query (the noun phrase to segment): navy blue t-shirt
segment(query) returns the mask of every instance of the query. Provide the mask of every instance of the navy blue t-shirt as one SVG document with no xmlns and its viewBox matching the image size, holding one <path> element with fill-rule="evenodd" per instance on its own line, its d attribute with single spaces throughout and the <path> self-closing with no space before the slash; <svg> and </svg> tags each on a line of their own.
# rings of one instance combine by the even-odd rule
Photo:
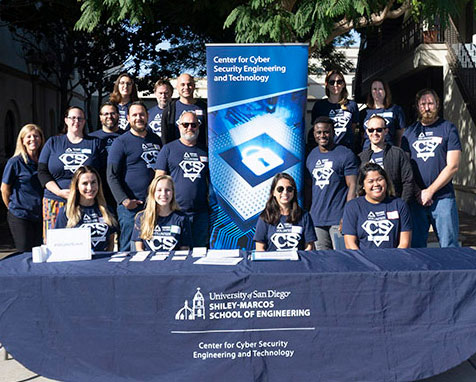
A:
<svg viewBox="0 0 476 382">
<path fill-rule="evenodd" d="M 314 148 L 308 156 L 306 161 L 307 175 L 312 178 L 312 202 L 310 213 L 315 226 L 327 226 L 339 224 L 342 218 L 348 190 L 345 177 L 351 175 L 357 175 L 358 171 L 358 161 L 356 157 L 350 149 L 344 146 L 336 146 L 333 150 L 328 152 L 322 153 L 318 147 Z"/>
<path fill-rule="evenodd" d="M 16 217 L 34 221 L 38 221 L 42 219 L 42 206 L 43 188 L 38 179 L 38 164 L 29 157 L 26 164 L 21 155 L 17 155 L 8 160 L 3 173 L 2 182 L 11 186 L 11 192 L 9 206 L 9 212 Z"/>
<path fill-rule="evenodd" d="M 347 203 L 344 210 L 342 234 L 347 235 L 352 235 L 357 236 L 360 249 L 393 248 L 398 247 L 401 232 L 412 231 L 410 213 L 407 205 L 401 198 L 387 198 L 379 204 L 375 204 L 368 202 L 364 196 L 352 200 Z"/>
<path fill-rule="evenodd" d="M 209 178 L 208 155 L 206 151 L 198 145 L 191 147 L 184 145 L 180 140 L 176 140 L 164 145 L 153 168 L 165 171 L 170 174 L 174 181 L 176 193 L 176 199 L 182 211 L 189 212 L 194 212 L 203 211 L 208 209 L 208 182 Z"/>
<path fill-rule="evenodd" d="M 94 167 L 99 170 L 103 165 L 103 158 L 104 152 L 102 142 L 97 138 L 86 136 L 78 143 L 71 143 L 66 135 L 54 136 L 48 139 L 40 154 L 39 162 L 47 165 L 50 174 L 60 189 L 68 189 L 72 178 L 77 169 L 82 166 L 87 165 Z M 45 189 L 44 196 L 46 198 L 64 202 L 64 199 Z"/>
<path fill-rule="evenodd" d="M 106 224 L 101 212 L 96 204 L 92 206 L 80 206 L 81 212 L 81 218 L 77 225 L 73 228 L 89 228 L 91 232 L 91 248 L 95 251 L 106 251 L 107 249 L 109 237 L 116 231 L 115 227 L 112 227 Z M 58 214 L 55 226 L 55 229 L 66 228 L 68 220 L 66 214 L 65 207 L 61 207 Z"/>
<path fill-rule="evenodd" d="M 326 99 L 315 101 L 312 111 L 311 121 L 314 123 L 315 119 L 320 116 L 327 116 L 334 120 L 334 129 L 335 133 L 334 142 L 337 144 L 342 144 L 350 148 L 353 146 L 354 136 L 352 128 L 352 124 L 358 122 L 359 114 L 358 107 L 355 101 L 350 100 L 343 106 L 337 103 L 335 104 Z"/>
<path fill-rule="evenodd" d="M 192 247 L 192 240 L 190 223 L 188 217 L 178 211 L 174 211 L 169 215 L 165 217 L 159 216 L 156 220 L 156 225 L 153 232 L 153 236 L 150 240 L 140 239 L 140 227 L 143 211 L 141 211 L 135 216 L 134 229 L 132 235 L 132 241 L 142 241 L 145 250 L 158 251 L 169 251 L 178 249 L 181 247 Z"/>
<path fill-rule="evenodd" d="M 406 130 L 402 139 L 402 149 L 410 153 L 412 163 L 416 182 L 421 189 L 427 189 L 439 175 L 447 163 L 446 159 L 448 151 L 458 150 L 462 150 L 461 144 L 457 129 L 453 123 L 440 118 L 434 124 L 427 126 L 423 126 L 420 122 L 416 122 Z M 433 200 L 450 197 L 454 197 L 454 189 L 451 181 L 434 194 Z"/>
<path fill-rule="evenodd" d="M 367 108 L 362 111 L 362 117 L 363 125 L 366 132 L 368 120 L 374 115 L 378 115 L 385 119 L 388 132 L 385 138 L 385 141 L 390 144 L 395 144 L 395 139 L 396 131 L 405 128 L 405 116 L 403 111 L 401 107 L 397 105 L 392 105 L 388 108 L 383 108 L 371 109 Z M 364 133 L 364 149 L 369 147 L 370 143 L 367 133 Z"/>
<path fill-rule="evenodd" d="M 155 134 L 148 132 L 145 138 L 134 135 L 131 131 L 127 131 L 119 137 L 115 139 L 110 149 L 108 157 L 108 165 L 112 164 L 118 166 L 121 185 L 128 198 L 145 201 L 148 187 L 154 176 L 153 166 L 157 159 L 160 150 L 161 140 Z"/>
<path fill-rule="evenodd" d="M 309 213 L 303 210 L 303 215 L 296 224 L 288 223 L 286 222 L 287 216 L 281 215 L 279 223 L 276 225 L 271 225 L 267 223 L 260 217 L 258 220 L 255 233 L 252 241 L 265 243 L 267 251 L 302 250 L 304 250 L 306 243 L 317 241 L 313 224 Z"/>
<path fill-rule="evenodd" d="M 118 131 L 109 133 L 101 129 L 98 130 L 93 132 L 89 134 L 90 137 L 94 137 L 100 139 L 103 144 L 103 145 L 107 152 L 109 152 L 110 148 L 111 147 L 114 140 L 125 132 L 124 130 L 119 129 Z"/>
<path fill-rule="evenodd" d="M 369 162 L 378 164 L 380 166 L 384 169 L 384 150 L 382 150 L 378 152 L 373 151 L 370 159 Z"/>
<path fill-rule="evenodd" d="M 118 103 L 117 105 L 119 112 L 119 119 L 118 124 L 120 129 L 125 130 L 129 130 L 130 126 L 128 121 L 127 118 L 129 106 L 133 103 L 129 101 L 129 103 L 122 105 Z"/>
<path fill-rule="evenodd" d="M 201 129 L 204 129 L 205 116 L 206 110 L 204 110 L 200 107 L 195 104 L 184 104 L 178 99 L 175 104 L 176 109 L 175 110 L 175 127 L 176 125 L 175 134 L 176 139 L 180 138 L 180 133 L 178 127 L 178 122 L 181 115 L 185 112 L 191 111 L 195 113 L 197 117 L 200 122 Z"/>
<path fill-rule="evenodd" d="M 156 134 L 157 136 L 161 137 L 161 122 L 163 110 L 157 105 L 148 110 L 148 126 L 152 132 Z"/>
</svg>

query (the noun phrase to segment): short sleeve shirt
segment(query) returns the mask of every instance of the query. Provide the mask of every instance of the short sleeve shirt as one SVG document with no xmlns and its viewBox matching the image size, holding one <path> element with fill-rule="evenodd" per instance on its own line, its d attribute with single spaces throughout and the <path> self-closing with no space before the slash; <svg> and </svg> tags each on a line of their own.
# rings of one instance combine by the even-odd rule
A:
<svg viewBox="0 0 476 382">
<path fill-rule="evenodd" d="M 327 226 L 339 224 L 342 218 L 348 190 L 345 177 L 351 175 L 357 175 L 358 171 L 358 160 L 351 150 L 344 146 L 336 146 L 332 151 L 322 153 L 318 147 L 314 148 L 308 156 L 306 162 L 306 166 L 308 173 L 312 180 L 312 202 L 310 213 L 315 226 Z"/>
<path fill-rule="evenodd" d="M 171 175 L 175 184 L 176 194 L 176 199 L 182 211 L 189 212 L 194 212 L 203 211 L 208 209 L 208 182 L 209 178 L 208 155 L 206 151 L 198 145 L 191 147 L 184 145 L 180 140 L 176 140 L 164 145 L 153 168 L 165 171 Z"/>
<path fill-rule="evenodd" d="M 133 103 L 131 102 L 130 102 L 126 104 L 116 104 L 118 108 L 119 112 L 119 119 L 118 124 L 120 129 L 122 130 L 126 130 L 126 131 L 130 129 L 130 127 L 129 123 L 127 119 L 129 106 Z"/>
<path fill-rule="evenodd" d="M 74 174 L 79 167 L 87 165 L 100 169 L 103 165 L 102 161 L 103 155 L 103 149 L 102 142 L 97 138 L 86 136 L 78 143 L 74 143 L 70 142 L 66 135 L 54 136 L 48 139 L 40 154 L 39 162 L 47 165 L 50 174 L 61 189 L 68 189 Z M 46 189 L 44 193 L 45 198 L 51 199 L 64 202 L 65 200 Z"/>
<path fill-rule="evenodd" d="M 402 149 L 410 153 L 411 160 L 414 172 L 414 177 L 418 186 L 422 189 L 427 189 L 439 175 L 447 163 L 446 160 L 448 151 L 458 150 L 462 150 L 460 139 L 455 125 L 450 122 L 440 118 L 434 124 L 427 126 L 423 126 L 420 122 L 416 122 L 406 130 L 402 139 Z M 454 189 L 451 181 L 435 193 L 433 197 L 434 200 L 445 198 L 454 197 Z"/>
<path fill-rule="evenodd" d="M 358 123 L 359 115 L 358 107 L 355 101 L 350 100 L 349 99 L 345 105 L 330 103 L 327 98 L 322 100 L 318 100 L 314 105 L 312 111 L 312 123 L 314 123 L 315 119 L 320 116 L 329 116 L 334 122 L 334 130 L 335 134 L 334 141 L 337 144 L 342 144 L 350 148 L 352 147 L 354 138 L 353 136 L 352 123 Z"/>
<path fill-rule="evenodd" d="M 168 251 L 175 250 L 181 247 L 192 247 L 192 241 L 190 223 L 188 217 L 181 213 L 176 211 L 165 217 L 159 216 L 156 220 L 156 224 L 153 231 L 153 235 L 151 239 L 140 239 L 140 226 L 143 215 L 143 211 L 140 211 L 135 218 L 134 229 L 132 235 L 132 241 L 140 241 L 143 243 L 145 250 L 158 251 Z"/>
<path fill-rule="evenodd" d="M 395 140 L 396 131 L 406 128 L 405 121 L 405 116 L 403 110 L 400 106 L 396 105 L 392 105 L 388 108 L 383 108 L 371 109 L 367 108 L 362 111 L 363 115 L 363 125 L 366 131 L 367 129 L 367 124 L 369 119 L 374 115 L 380 116 L 385 119 L 386 125 L 388 132 L 385 138 L 386 142 L 393 145 Z M 367 134 L 364 132 L 364 149 L 370 147 L 370 142 Z"/>
<path fill-rule="evenodd" d="M 147 194 L 147 189 L 154 176 L 154 172 L 153 167 L 158 157 L 161 145 L 161 139 L 154 134 L 150 132 L 144 137 L 134 135 L 131 131 L 127 131 L 113 142 L 108 157 L 108 164 L 113 164 L 119 166 L 122 174 L 122 186 L 129 198 L 145 201 Z"/>
<path fill-rule="evenodd" d="M 400 233 L 412 230 L 409 210 L 405 202 L 399 198 L 388 198 L 378 204 L 369 203 L 364 196 L 351 200 L 346 204 L 344 212 L 342 234 L 357 236 L 360 249 L 391 248 L 398 248 Z"/>
<path fill-rule="evenodd" d="M 161 137 L 161 122 L 163 110 L 157 105 L 148 110 L 148 126 L 153 133 L 160 137 Z"/>
<path fill-rule="evenodd" d="M 106 251 L 107 249 L 109 238 L 116 230 L 115 228 L 110 226 L 105 222 L 101 212 L 96 204 L 92 206 L 81 206 L 81 218 L 75 228 L 89 228 L 91 232 L 91 246 L 94 251 Z M 55 228 L 66 228 L 68 220 L 66 214 L 65 207 L 61 207 L 59 211 L 55 226 Z"/>
<path fill-rule="evenodd" d="M 27 157 L 27 164 L 20 154 L 9 159 L 4 169 L 2 182 L 11 186 L 11 192 L 9 204 L 9 212 L 18 218 L 37 221 L 42 219 L 42 206 L 43 188 L 38 179 L 38 166 L 36 162 Z"/>
<path fill-rule="evenodd" d="M 113 132 L 109 133 L 101 129 L 98 130 L 93 132 L 88 135 L 91 137 L 98 138 L 103 143 L 103 147 L 106 149 L 107 153 L 109 152 L 110 148 L 112 145 L 113 141 L 124 133 L 124 130 L 119 129 L 117 132 Z"/>
<path fill-rule="evenodd" d="M 281 215 L 280 220 L 277 225 L 272 225 L 267 223 L 260 217 L 257 223 L 255 234 L 253 238 L 254 242 L 261 242 L 266 244 L 266 251 L 273 251 L 296 250 L 304 250 L 306 243 L 317 241 L 315 234 L 313 223 L 309 214 L 305 210 L 302 216 L 296 224 L 286 222 L 287 216 Z"/>
</svg>

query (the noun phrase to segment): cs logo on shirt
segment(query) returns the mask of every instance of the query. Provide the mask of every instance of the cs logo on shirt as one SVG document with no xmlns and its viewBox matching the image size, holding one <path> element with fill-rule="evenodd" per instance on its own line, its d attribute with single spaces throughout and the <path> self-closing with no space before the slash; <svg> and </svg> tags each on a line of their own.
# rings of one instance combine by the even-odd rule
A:
<svg viewBox="0 0 476 382">
<path fill-rule="evenodd" d="M 143 153 L 141 154 L 141 158 L 146 162 L 147 168 L 152 168 L 156 161 L 159 153 L 160 148 L 158 145 L 151 143 L 145 143 L 143 144 L 142 145 Z"/>
<path fill-rule="evenodd" d="M 201 157 L 200 159 L 197 153 L 184 153 L 183 160 L 179 164 L 180 168 L 182 169 L 184 178 L 189 178 L 193 183 L 197 178 L 201 178 L 201 172 L 206 165 L 201 160 L 206 161 L 209 159 L 206 157 Z"/>
<path fill-rule="evenodd" d="M 394 226 L 392 222 L 385 217 L 385 211 L 375 213 L 371 212 L 368 215 L 368 219 L 362 225 L 362 227 L 368 236 L 368 241 L 373 242 L 378 248 L 383 241 L 389 241 L 389 234 Z"/>
<path fill-rule="evenodd" d="M 155 236 L 151 239 L 146 241 L 148 242 L 147 243 L 152 250 L 155 251 L 169 251 L 173 249 L 176 245 L 179 242 L 172 236 Z"/>
<path fill-rule="evenodd" d="M 332 161 L 324 160 L 325 161 L 318 160 L 312 173 L 312 174 L 315 179 L 315 184 L 322 189 L 327 185 L 329 185 L 329 180 L 332 175 L 334 171 L 332 167 L 333 163 Z"/>
<path fill-rule="evenodd" d="M 283 250 L 288 250 L 297 249 L 298 245 L 302 235 L 298 232 L 299 228 L 302 230 L 302 227 L 293 227 L 290 223 L 279 223 L 276 228 L 276 233 L 273 234 L 270 239 L 278 251 Z"/>
<path fill-rule="evenodd" d="M 352 116 L 352 113 L 348 111 L 339 109 L 341 110 L 331 110 L 329 113 L 329 117 L 333 119 L 335 123 L 334 130 L 336 137 L 338 137 L 342 134 L 346 132 L 346 128 Z"/>
<path fill-rule="evenodd" d="M 86 162 L 89 156 L 87 155 L 79 149 L 74 149 L 68 148 L 65 152 L 59 156 L 59 160 L 64 164 L 64 169 L 72 172 L 73 173 Z"/>
<path fill-rule="evenodd" d="M 100 242 L 104 242 L 106 240 L 106 236 L 108 229 L 108 225 L 104 222 L 102 217 L 98 217 L 95 213 L 91 215 L 85 214 L 83 218 L 83 223 L 79 228 L 89 228 L 91 233 L 91 241 L 94 247 Z"/>
<path fill-rule="evenodd" d="M 417 158 L 421 158 L 426 162 L 428 158 L 435 156 L 435 151 L 438 145 L 442 143 L 442 137 L 426 136 L 425 134 L 421 133 L 416 141 L 411 146 L 416 150 L 417 154 Z"/>
</svg>

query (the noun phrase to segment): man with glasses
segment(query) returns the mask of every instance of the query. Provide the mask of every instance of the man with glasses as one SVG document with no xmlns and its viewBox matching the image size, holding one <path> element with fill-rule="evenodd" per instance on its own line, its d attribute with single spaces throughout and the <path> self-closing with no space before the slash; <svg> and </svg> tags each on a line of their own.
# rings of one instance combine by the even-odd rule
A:
<svg viewBox="0 0 476 382">
<path fill-rule="evenodd" d="M 431 89 L 424 89 L 416 94 L 416 106 L 419 116 L 418 121 L 408 128 L 405 132 L 402 139 L 402 148 L 410 154 L 416 186 L 419 189 L 416 194 L 417 200 L 410 207 L 413 223 L 412 247 L 426 247 L 430 223 L 438 237 L 440 247 L 458 247 L 459 223 L 454 189 L 451 180 L 458 170 L 462 148 L 457 128 L 450 122 L 439 117 L 440 100 L 436 92 Z"/>
<path fill-rule="evenodd" d="M 197 142 L 201 126 L 196 114 L 192 112 L 184 112 L 178 122 L 180 134 L 180 138 L 164 145 L 160 152 L 155 167 L 157 175 L 170 174 L 175 183 L 176 199 L 180 208 L 189 218 L 191 223 L 193 247 L 206 247 L 208 242 L 208 185 L 209 179 L 208 156 L 206 149 Z"/>
<path fill-rule="evenodd" d="M 307 184 L 312 183 L 311 187 L 304 187 L 312 190 L 312 200 L 310 212 L 315 228 L 317 240 L 316 245 L 316 250 L 345 249 L 342 234 L 342 220 L 345 203 L 356 197 L 356 179 L 358 171 L 358 160 L 350 149 L 342 145 L 335 145 L 334 140 L 334 122 L 330 117 L 320 116 L 315 121 L 313 128 L 314 138 L 318 146 L 309 153 L 306 161 L 307 175 L 306 180 Z M 310 195 L 306 195 L 308 200 Z"/>
<path fill-rule="evenodd" d="M 394 186 L 396 195 L 408 203 L 413 199 L 413 174 L 409 157 L 405 154 L 403 150 L 385 141 L 388 130 L 385 119 L 378 115 L 374 114 L 367 122 L 367 127 L 366 132 L 369 138 L 370 143 L 370 147 L 361 152 L 359 157 L 362 163 L 372 162 L 380 165 L 388 174 Z"/>
<path fill-rule="evenodd" d="M 157 135 L 161 138 L 161 126 L 162 116 L 164 109 L 168 104 L 172 98 L 173 90 L 172 86 L 168 80 L 158 80 L 154 86 L 154 94 L 157 101 L 157 105 L 148 110 L 149 117 L 148 118 L 148 124 L 150 129 Z"/>
<path fill-rule="evenodd" d="M 200 133 L 198 138 L 198 142 L 205 147 L 207 146 L 207 140 L 206 136 L 207 132 L 207 106 L 205 102 L 194 97 L 195 87 L 195 83 L 194 79 L 191 75 L 184 73 L 177 78 L 176 88 L 179 95 L 179 99 L 173 100 L 167 105 L 162 114 L 161 133 L 161 137 L 164 144 L 170 142 L 181 137 L 178 124 L 181 116 L 184 112 L 193 111 L 200 122 Z"/>
<path fill-rule="evenodd" d="M 127 118 L 131 128 L 119 137 L 115 139 L 109 151 L 107 170 L 107 180 L 118 205 L 117 214 L 120 227 L 120 251 L 129 251 L 135 215 L 144 208 L 148 187 L 154 176 L 153 166 L 158 156 L 161 145 L 161 139 L 147 129 L 147 108 L 142 102 L 136 101 L 130 105 Z"/>
</svg>

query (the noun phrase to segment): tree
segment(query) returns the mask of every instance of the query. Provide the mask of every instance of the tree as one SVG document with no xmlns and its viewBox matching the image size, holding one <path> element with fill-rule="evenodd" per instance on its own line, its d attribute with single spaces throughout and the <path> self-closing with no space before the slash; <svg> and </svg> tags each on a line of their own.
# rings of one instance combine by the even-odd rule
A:
<svg viewBox="0 0 476 382">
<path fill-rule="evenodd" d="M 244 0 L 235 2 L 232 9 L 230 2 L 221 2 L 215 5 L 229 14 L 224 24 L 226 28 L 234 27 L 236 42 L 310 42 L 311 52 L 331 43 L 335 38 L 355 29 L 379 25 L 386 19 L 397 18 L 408 12 L 419 18 L 439 16 L 442 21 L 446 20 L 449 14 L 454 14 L 466 0 L 448 1 L 444 0 L 282 0 Z M 107 21 L 112 24 L 125 19 L 137 24 L 153 19 L 158 11 L 166 2 L 155 0 L 146 2 L 138 0 L 83 0 L 82 15 L 76 27 L 92 30 L 98 24 L 100 16 L 106 11 L 113 11 Z M 193 2 L 195 8 L 209 4 L 211 0 L 197 0 Z"/>
</svg>

